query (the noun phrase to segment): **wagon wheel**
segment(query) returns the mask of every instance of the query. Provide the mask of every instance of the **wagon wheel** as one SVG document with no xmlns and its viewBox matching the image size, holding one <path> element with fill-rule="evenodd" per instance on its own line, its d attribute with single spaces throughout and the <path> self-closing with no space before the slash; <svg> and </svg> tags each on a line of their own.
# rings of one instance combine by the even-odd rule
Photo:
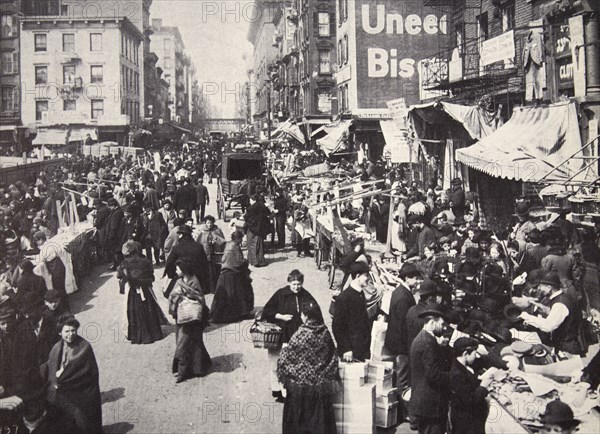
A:
<svg viewBox="0 0 600 434">
<path fill-rule="evenodd" d="M 333 286 L 335 279 L 335 274 L 337 266 L 337 250 L 333 244 L 332 243 L 331 254 L 331 263 L 329 273 L 329 288 L 330 290 Z"/>
</svg>

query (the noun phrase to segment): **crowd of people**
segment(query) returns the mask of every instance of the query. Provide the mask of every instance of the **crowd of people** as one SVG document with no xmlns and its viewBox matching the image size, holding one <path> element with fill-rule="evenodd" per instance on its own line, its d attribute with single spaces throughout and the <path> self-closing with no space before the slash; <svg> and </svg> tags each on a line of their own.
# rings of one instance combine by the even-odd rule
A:
<svg viewBox="0 0 600 434">
<path fill-rule="evenodd" d="M 389 254 L 399 259 L 397 276 L 400 281 L 386 310 L 372 276 L 378 271 L 361 238 L 354 239 L 349 253 L 340 262 L 344 277 L 330 309 L 333 319 L 331 336 L 316 299 L 304 288 L 304 275 L 296 269 L 287 276 L 288 285 L 275 292 L 264 307 L 261 318 L 282 327 L 282 348 L 267 351 L 273 397 L 284 404 L 283 432 L 335 432 L 332 398 L 339 391 L 338 362 L 370 359 L 372 328 L 377 319 L 388 322 L 385 347 L 395 360 L 396 385 L 402 393 L 411 390 L 411 398 L 402 415 L 421 433 L 445 433 L 450 422 L 451 433 L 485 433 L 487 377 L 477 377 L 489 367 L 512 370 L 523 366 L 523 356 L 514 351 L 511 327 L 538 332 L 543 350 L 562 356 L 586 354 L 593 337 L 581 312 L 589 308 L 584 283 L 587 263 L 600 263 L 600 255 L 594 231 L 582 232 L 566 219 L 566 209 L 552 223 L 536 221 L 525 201 L 517 203 L 514 221 L 506 229 L 493 231 L 479 221 L 476 207 L 468 200 L 460 179 L 453 179 L 451 189 L 443 192 L 436 180 L 425 186 L 407 182 L 401 170 L 385 170 L 382 163 L 336 163 L 336 172 L 366 180 L 382 179 L 393 194 L 363 201 L 357 209 L 349 201 L 340 205 L 340 217 L 364 224 L 377 242 L 387 244 Z M 164 338 L 162 327 L 169 323 L 152 289 L 157 276 L 168 281 L 162 292 L 176 325 L 176 344 L 172 368 L 177 383 L 208 374 L 212 362 L 202 337 L 209 323 L 229 323 L 251 317 L 255 307 L 250 268 L 267 266 L 265 239 L 272 234 L 271 248 L 286 249 L 290 240 L 299 256 L 311 256 L 312 217 L 308 211 L 313 192 L 308 184 L 294 189 L 272 176 L 246 182 L 239 200 L 244 212 L 233 215 L 228 237 L 205 208 L 211 201 L 206 185 L 218 170 L 219 151 L 196 149 L 161 149 L 159 163 L 113 157 L 73 157 L 51 173 L 40 173 L 35 183 L 0 186 L 0 242 L 3 247 L 0 295 L 0 404 L 0 417 L 34 432 L 101 432 L 101 413 L 97 366 L 91 345 L 76 334 L 80 323 L 69 311 L 67 265 L 60 254 L 39 255 L 45 244 L 60 230 L 58 202 L 68 192 L 78 192 L 77 213 L 95 227 L 93 243 L 98 261 L 110 264 L 127 296 L 128 340 L 133 344 L 150 344 Z M 548 425 L 575 426 L 575 419 L 558 420 L 551 411 L 566 413 L 560 402 L 546 409 Z M 597 368 L 585 370 L 586 380 L 596 388 L 600 379 Z M 454 329 L 471 336 L 448 345 Z M 278 153 L 268 150 L 265 157 L 279 161 Z M 164 265 L 164 275 L 155 276 L 155 266 Z M 207 306 L 206 294 L 214 294 L 212 306 Z M 246 240 L 247 258 L 241 248 Z"/>
</svg>

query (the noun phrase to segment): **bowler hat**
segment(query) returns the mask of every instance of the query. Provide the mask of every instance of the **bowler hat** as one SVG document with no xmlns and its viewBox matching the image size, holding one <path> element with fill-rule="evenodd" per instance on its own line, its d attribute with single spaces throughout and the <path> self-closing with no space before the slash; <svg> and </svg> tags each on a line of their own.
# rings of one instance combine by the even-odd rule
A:
<svg viewBox="0 0 600 434">
<path fill-rule="evenodd" d="M 471 351 L 476 349 L 479 345 L 478 341 L 469 337 L 460 337 L 454 342 L 454 346 L 455 354 L 460 355 L 465 351 Z"/>
<path fill-rule="evenodd" d="M 184 234 L 191 235 L 193 231 L 191 227 L 185 224 L 184 224 L 180 226 L 179 227 L 177 233 L 180 234 Z"/>
<path fill-rule="evenodd" d="M 108 198 L 107 205 L 110 206 L 117 206 L 119 205 L 118 201 L 114 198 L 110 198 L 109 200 Z"/>
<path fill-rule="evenodd" d="M 400 269 L 398 273 L 399 277 L 402 279 L 404 279 L 408 277 L 421 276 L 421 272 L 417 269 L 415 265 L 409 262 L 405 262 Z"/>
<path fill-rule="evenodd" d="M 574 418 L 574 414 L 570 406 L 563 402 L 559 400 L 555 400 L 548 403 L 544 413 L 541 417 L 541 421 L 546 424 L 552 424 L 576 426 L 581 422 L 579 420 Z"/>
<path fill-rule="evenodd" d="M 440 292 L 437 286 L 432 280 L 427 279 L 422 282 L 421 283 L 419 287 L 419 293 L 422 299 L 423 298 L 424 298 L 431 295 L 436 295 L 440 293 Z"/>
<path fill-rule="evenodd" d="M 52 289 L 47 291 L 44 295 L 44 300 L 50 303 L 54 303 L 59 301 L 61 300 L 61 296 L 59 292 L 56 290 Z"/>
<path fill-rule="evenodd" d="M 504 316 L 510 323 L 514 323 L 518 322 L 520 318 L 519 317 L 522 312 L 522 311 L 517 305 L 513 304 L 509 304 L 504 307 L 503 312 Z"/>
<path fill-rule="evenodd" d="M 462 185 L 462 179 L 458 178 L 454 178 L 453 180 L 452 178 L 451 185 Z"/>
<path fill-rule="evenodd" d="M 509 328 L 503 326 L 495 322 L 486 324 L 484 328 L 484 332 L 490 335 L 498 341 L 503 343 L 510 344 L 512 340 L 512 335 Z"/>
<path fill-rule="evenodd" d="M 418 314 L 418 318 L 425 318 L 430 316 L 433 317 L 440 317 L 446 320 L 446 316 L 442 309 L 441 305 L 437 303 L 429 303 L 425 308 L 425 310 Z"/>
<path fill-rule="evenodd" d="M 561 285 L 560 278 L 558 274 L 554 272 L 550 271 L 544 273 L 540 279 L 539 278 L 537 284 L 547 284 L 552 286 L 555 288 L 559 288 Z"/>
</svg>

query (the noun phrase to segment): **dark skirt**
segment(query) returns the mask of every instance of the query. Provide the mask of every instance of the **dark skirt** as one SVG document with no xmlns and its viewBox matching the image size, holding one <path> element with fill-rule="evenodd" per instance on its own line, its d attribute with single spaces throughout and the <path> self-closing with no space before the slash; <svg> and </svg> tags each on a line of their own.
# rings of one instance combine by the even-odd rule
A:
<svg viewBox="0 0 600 434">
<path fill-rule="evenodd" d="M 282 434 L 336 434 L 336 424 L 331 396 L 326 394 L 316 393 L 312 391 L 292 390 L 288 390 L 283 412 Z"/>
<path fill-rule="evenodd" d="M 176 348 L 172 368 L 172 373 L 177 373 L 180 377 L 201 376 L 206 375 L 212 363 L 203 341 L 203 327 L 198 321 L 190 323 L 176 326 Z"/>
<path fill-rule="evenodd" d="M 162 339 L 163 335 L 160 324 L 164 324 L 164 316 L 155 298 L 151 287 L 147 287 L 138 289 L 143 295 L 144 300 L 136 288 L 130 288 L 128 296 L 127 308 L 128 326 L 128 339 L 133 344 L 149 344 Z"/>
<path fill-rule="evenodd" d="M 209 293 L 215 293 L 216 288 L 219 277 L 221 270 L 221 265 L 213 260 L 211 260 L 208 264 L 209 286 Z"/>
<path fill-rule="evenodd" d="M 217 323 L 223 323 L 239 321 L 249 314 L 254 307 L 254 295 L 251 281 L 246 271 L 236 271 L 228 269 L 223 269 L 219 278 L 211 308 L 211 320 Z"/>
<path fill-rule="evenodd" d="M 263 237 L 256 235 L 249 230 L 247 233 L 248 257 L 248 261 L 251 265 L 256 266 L 262 266 L 267 265 L 264 255 L 264 241 Z"/>
</svg>

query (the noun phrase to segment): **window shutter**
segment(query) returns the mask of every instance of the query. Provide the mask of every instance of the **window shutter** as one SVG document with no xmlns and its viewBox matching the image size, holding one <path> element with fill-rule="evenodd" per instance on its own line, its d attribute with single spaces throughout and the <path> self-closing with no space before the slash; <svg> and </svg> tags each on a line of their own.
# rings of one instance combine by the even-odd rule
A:
<svg viewBox="0 0 600 434">
<path fill-rule="evenodd" d="M 318 36 L 319 32 L 319 19 L 318 12 L 314 12 L 313 15 L 313 32 L 315 36 Z"/>
<path fill-rule="evenodd" d="M 334 37 L 336 34 L 336 26 L 335 24 L 336 22 L 334 13 L 330 13 L 329 15 L 330 33 L 330 37 Z"/>
</svg>

